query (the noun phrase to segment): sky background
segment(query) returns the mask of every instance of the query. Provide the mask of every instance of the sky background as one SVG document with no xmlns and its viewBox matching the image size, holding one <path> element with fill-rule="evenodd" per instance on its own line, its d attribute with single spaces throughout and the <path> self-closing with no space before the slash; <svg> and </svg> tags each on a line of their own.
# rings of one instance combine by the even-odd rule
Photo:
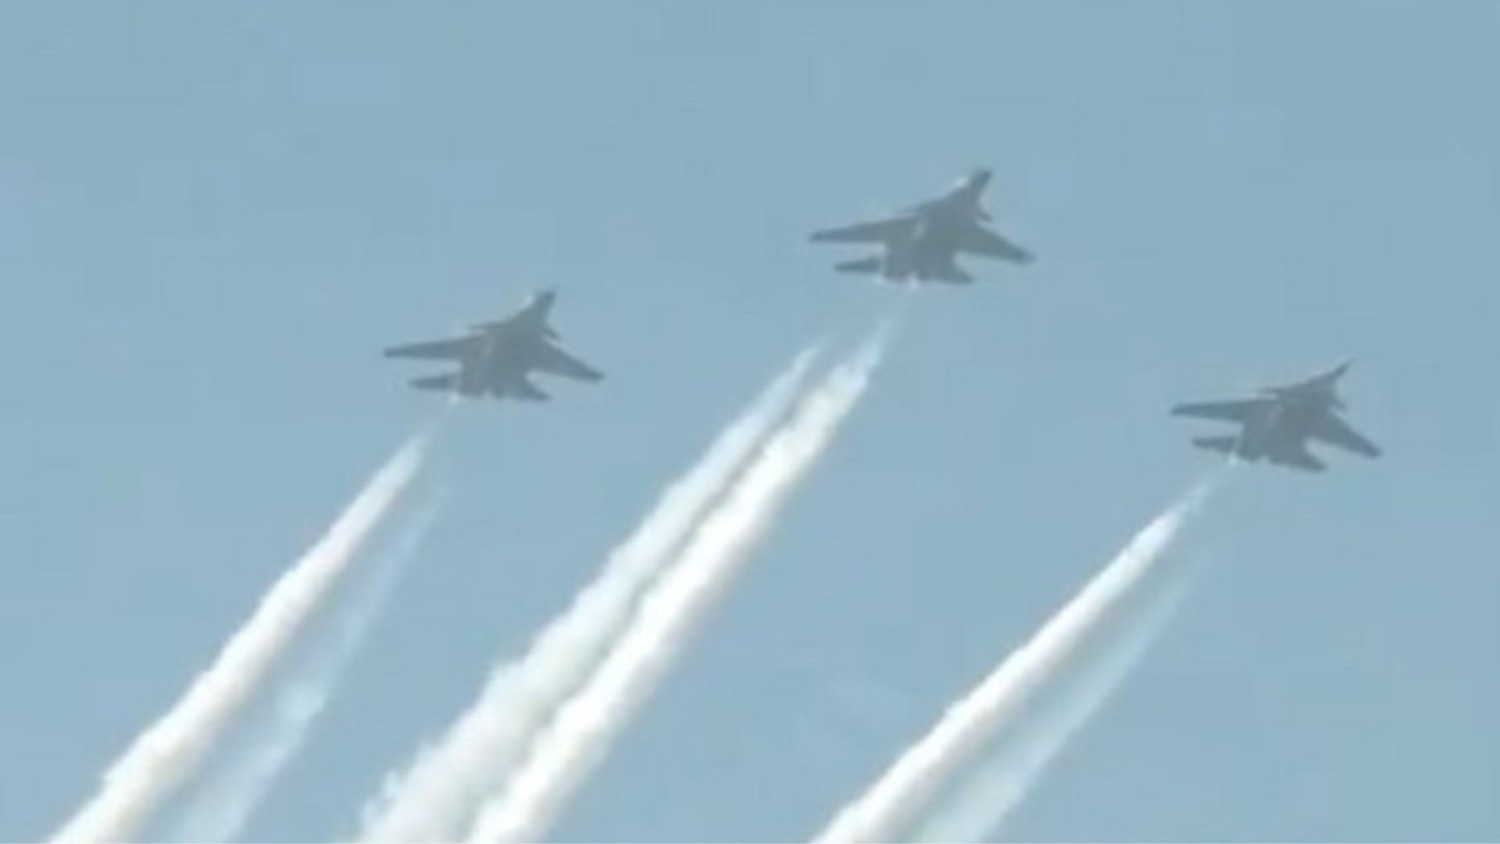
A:
<svg viewBox="0 0 1500 844">
<path fill-rule="evenodd" d="M 255 839 L 310 840 L 346 833 L 375 782 L 472 699 L 489 665 L 551 616 L 753 392 L 814 336 L 856 337 L 892 292 L 827 268 L 855 252 L 806 244 L 806 232 L 921 200 L 978 164 L 997 171 L 986 201 L 1002 231 L 1040 256 L 1030 268 L 968 260 L 982 284 L 921 294 L 864 403 L 714 621 L 556 832 L 570 840 L 795 840 L 811 833 L 1212 462 L 1185 442 L 1204 426 L 1166 416 L 1173 401 L 1224 396 L 1356 357 L 1344 387 L 1354 422 L 1389 452 L 1376 463 L 1333 452 L 1326 476 L 1246 470 L 1207 509 L 1185 546 L 1206 575 L 1141 671 L 1068 752 L 1010 829 L 1029 840 L 1495 840 L 1500 837 L 1500 574 L 1495 547 L 1500 511 L 1500 252 L 1499 3 L 1450 1 L 898 2 L 894 0 L 586 3 L 20 0 L 0 5 L 0 521 L 0 667 L 0 840 L 44 836 L 91 792 L 101 771 L 207 662 L 279 573 L 433 408 L 378 351 L 502 312 L 536 286 L 560 289 L 555 321 L 573 351 L 609 372 L 601 386 L 558 383 L 552 405 L 462 407 L 431 468 L 453 494 L 414 568 L 311 743 L 249 832 Z"/>
</svg>

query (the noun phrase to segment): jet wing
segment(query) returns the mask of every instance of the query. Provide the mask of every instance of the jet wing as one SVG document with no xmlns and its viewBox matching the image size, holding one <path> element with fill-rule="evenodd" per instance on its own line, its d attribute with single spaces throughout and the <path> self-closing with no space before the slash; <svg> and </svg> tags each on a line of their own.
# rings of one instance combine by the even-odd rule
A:
<svg viewBox="0 0 1500 844">
<path fill-rule="evenodd" d="M 385 357 L 452 360 L 466 358 L 481 338 L 473 336 L 465 337 L 409 344 L 385 349 L 383 353 Z"/>
<path fill-rule="evenodd" d="M 1034 256 L 1028 251 L 1010 242 L 994 232 L 977 224 L 964 227 L 958 238 L 956 248 L 961 251 L 1022 264 L 1030 263 Z"/>
<path fill-rule="evenodd" d="M 539 371 L 583 381 L 598 382 L 604 377 L 601 372 L 566 352 L 552 343 L 542 342 L 537 344 L 530 357 L 531 368 Z"/>
<path fill-rule="evenodd" d="M 1267 404 L 1265 399 L 1232 400 L 1234 401 L 1186 403 L 1174 406 L 1171 410 L 1172 415 L 1186 416 L 1243 423 L 1248 421 Z"/>
<path fill-rule="evenodd" d="M 1369 458 L 1375 458 L 1381 456 L 1382 450 L 1367 438 L 1352 428 L 1349 424 L 1333 413 L 1329 413 L 1316 420 L 1308 432 L 1311 437 Z"/>
<path fill-rule="evenodd" d="M 912 217 L 898 216 L 880 220 L 864 222 L 842 227 L 819 230 L 810 235 L 813 242 L 883 243 L 889 242 L 903 236 L 914 223 Z"/>
</svg>

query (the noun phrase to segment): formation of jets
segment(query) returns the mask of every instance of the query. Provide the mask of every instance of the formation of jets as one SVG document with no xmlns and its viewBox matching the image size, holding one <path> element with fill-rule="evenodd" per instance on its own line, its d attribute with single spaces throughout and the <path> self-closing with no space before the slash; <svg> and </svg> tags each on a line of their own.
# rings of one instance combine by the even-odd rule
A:
<svg viewBox="0 0 1500 844">
<path fill-rule="evenodd" d="M 835 264 L 835 271 L 876 276 L 889 283 L 924 284 L 969 284 L 975 279 L 955 262 L 959 255 L 968 254 L 1024 265 L 1034 261 L 1034 255 L 983 224 L 992 219 L 981 201 L 993 175 L 989 170 L 978 169 L 941 194 L 878 219 L 812 232 L 811 242 L 878 245 L 878 253 Z M 545 401 L 551 398 L 530 379 L 534 372 L 588 382 L 602 381 L 603 373 L 563 349 L 549 320 L 557 293 L 546 290 L 532 294 L 518 310 L 503 318 L 474 325 L 462 336 L 390 347 L 383 352 L 386 357 L 449 361 L 459 366 L 453 371 L 416 377 L 408 382 L 413 388 L 464 397 Z M 1326 443 L 1368 458 L 1380 457 L 1382 450 L 1340 416 L 1346 406 L 1336 388 L 1352 363 L 1348 361 L 1292 384 L 1265 386 L 1248 398 L 1178 404 L 1170 413 L 1238 424 L 1238 434 L 1194 437 L 1193 445 L 1251 463 L 1260 461 L 1308 472 L 1322 472 L 1327 465 L 1307 449 L 1310 440 Z"/>
</svg>

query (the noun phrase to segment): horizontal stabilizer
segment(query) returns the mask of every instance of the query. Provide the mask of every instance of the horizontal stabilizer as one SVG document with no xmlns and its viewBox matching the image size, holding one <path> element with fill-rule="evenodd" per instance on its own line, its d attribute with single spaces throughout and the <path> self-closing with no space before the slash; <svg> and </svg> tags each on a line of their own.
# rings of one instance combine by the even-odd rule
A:
<svg viewBox="0 0 1500 844">
<path fill-rule="evenodd" d="M 917 275 L 923 280 L 939 281 L 954 284 L 970 284 L 975 278 L 950 260 L 926 268 Z"/>
<path fill-rule="evenodd" d="M 1268 455 L 1271 462 L 1277 465 L 1312 473 L 1323 472 L 1327 466 L 1319 459 L 1310 453 L 1302 446 L 1298 446 L 1277 450 Z"/>
<path fill-rule="evenodd" d="M 550 400 L 551 396 L 538 388 L 534 383 L 527 379 L 522 378 L 506 385 L 504 389 L 499 391 L 501 395 L 508 395 L 524 400 L 542 402 Z"/>
<path fill-rule="evenodd" d="M 1233 455 L 1237 449 L 1237 438 L 1232 436 L 1195 437 L 1192 442 L 1194 446 L 1204 449 L 1225 454 Z"/>
<path fill-rule="evenodd" d="M 458 374 L 442 374 L 438 375 L 420 377 L 409 380 L 408 384 L 415 389 L 431 391 L 455 391 L 458 380 Z"/>
<path fill-rule="evenodd" d="M 848 261 L 836 264 L 835 268 L 838 272 L 860 274 L 876 274 L 881 272 L 882 262 L 879 256 L 874 256 L 866 258 Z"/>
</svg>

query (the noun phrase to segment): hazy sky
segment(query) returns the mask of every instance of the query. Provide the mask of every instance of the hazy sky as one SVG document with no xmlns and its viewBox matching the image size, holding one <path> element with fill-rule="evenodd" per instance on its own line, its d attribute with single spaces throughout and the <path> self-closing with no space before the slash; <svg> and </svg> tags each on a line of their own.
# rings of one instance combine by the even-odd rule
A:
<svg viewBox="0 0 1500 844">
<path fill-rule="evenodd" d="M 805 232 L 922 199 L 977 164 L 997 171 L 987 202 L 1002 231 L 1040 255 L 1028 269 L 969 260 L 984 284 L 921 295 L 864 405 L 733 596 L 557 833 L 593 841 L 795 839 L 810 833 L 1211 462 L 1185 442 L 1204 427 L 1165 415 L 1174 400 L 1218 397 L 1356 357 L 1344 387 L 1354 421 L 1389 452 L 1376 463 L 1334 453 L 1326 476 L 1247 470 L 1208 509 L 1188 545 L 1208 575 L 1128 688 L 1068 752 L 1011 830 L 1024 839 L 1500 839 L 1500 565 L 1500 398 L 1493 385 L 1499 352 L 1500 4 L 1481 2 L 1084 2 L 424 2 L 13 0 L 0 6 L 0 547 L 6 573 L 0 596 L 0 840 L 42 836 L 89 794 L 101 769 L 182 690 L 276 577 L 432 407 L 378 351 L 387 342 L 425 339 L 508 308 L 535 285 L 561 290 L 555 321 L 572 349 L 610 374 L 601 386 L 559 384 L 552 405 L 465 407 L 433 467 L 454 494 L 410 577 L 312 742 L 250 832 L 255 838 L 304 839 L 343 833 L 380 775 L 470 700 L 488 666 L 552 614 L 749 395 L 812 336 L 858 332 L 891 292 L 827 269 L 850 252 L 807 245 Z"/>
</svg>

